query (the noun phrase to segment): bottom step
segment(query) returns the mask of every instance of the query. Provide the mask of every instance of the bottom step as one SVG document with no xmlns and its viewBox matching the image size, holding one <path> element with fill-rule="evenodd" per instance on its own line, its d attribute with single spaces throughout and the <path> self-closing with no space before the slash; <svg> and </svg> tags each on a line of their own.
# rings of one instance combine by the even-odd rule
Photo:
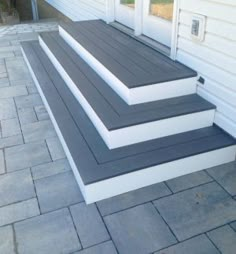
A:
<svg viewBox="0 0 236 254">
<path fill-rule="evenodd" d="M 37 42 L 23 42 L 22 47 L 24 56 L 40 94 L 44 102 L 70 163 L 77 181 L 84 196 L 86 203 L 90 203 L 94 202 L 130 191 L 186 174 L 232 161 L 235 159 L 236 147 L 236 140 L 216 126 L 201 129 L 154 140 L 144 142 L 120 148 L 109 150 L 78 102 L 73 95 Z"/>
</svg>

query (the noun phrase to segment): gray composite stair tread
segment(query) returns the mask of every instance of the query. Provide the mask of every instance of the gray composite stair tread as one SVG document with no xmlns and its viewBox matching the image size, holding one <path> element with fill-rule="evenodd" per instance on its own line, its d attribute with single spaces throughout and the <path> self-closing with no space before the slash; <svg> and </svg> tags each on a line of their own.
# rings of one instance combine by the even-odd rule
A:
<svg viewBox="0 0 236 254">
<path fill-rule="evenodd" d="M 230 146 L 236 143 L 234 139 L 216 126 L 214 126 L 150 141 L 111 150 L 108 149 L 84 111 L 69 89 L 37 42 L 23 42 L 22 46 L 33 71 L 39 83 L 41 89 L 58 126 L 75 164 L 84 183 L 86 185 L 145 168 L 161 164 L 190 156 L 195 155 Z"/>
<path fill-rule="evenodd" d="M 137 87 L 171 81 L 180 79 L 189 78 L 197 76 L 196 72 L 178 62 L 174 61 L 136 40 L 136 39 L 124 34 L 120 31 L 100 20 L 93 21 L 87 21 L 71 23 L 60 23 L 61 27 L 64 29 L 100 62 L 111 72 L 129 88 Z"/>
<path fill-rule="evenodd" d="M 130 106 L 123 101 L 104 80 L 99 77 L 87 63 L 70 48 L 57 32 L 53 33 L 41 33 L 40 35 L 44 42 L 62 66 L 63 68 L 83 95 L 104 124 L 108 130 L 112 130 L 135 125 L 184 115 L 214 109 L 216 107 L 196 94 L 158 101 L 140 104 L 138 105 Z"/>
</svg>

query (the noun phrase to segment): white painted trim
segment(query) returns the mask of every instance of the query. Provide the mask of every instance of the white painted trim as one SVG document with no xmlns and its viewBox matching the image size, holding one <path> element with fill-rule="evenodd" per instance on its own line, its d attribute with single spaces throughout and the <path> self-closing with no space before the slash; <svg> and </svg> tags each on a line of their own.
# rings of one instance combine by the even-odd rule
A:
<svg viewBox="0 0 236 254">
<path fill-rule="evenodd" d="M 178 39 L 179 20 L 180 16 L 180 5 L 179 1 L 181 0 L 175 0 L 174 3 L 173 17 L 172 24 L 171 48 L 171 52 L 170 56 L 172 60 L 176 60 L 177 49 Z"/>
<path fill-rule="evenodd" d="M 130 191 L 137 189 L 174 178 L 180 176 L 215 166 L 233 161 L 235 158 L 236 146 L 232 146 L 193 156 L 171 162 L 148 168 L 102 181 L 88 185 L 84 185 L 83 181 L 75 164 L 61 132 L 54 117 L 36 77 L 22 48 L 23 55 L 27 64 L 34 81 L 47 110 L 61 142 L 81 191 L 87 204 L 88 204 L 111 197 Z"/>
<path fill-rule="evenodd" d="M 177 80 L 155 84 L 129 89 L 113 74 L 89 52 L 81 45 L 65 30 L 59 25 L 59 32 L 63 39 L 95 70 L 107 83 L 111 87 L 128 105 L 132 105 L 142 103 L 176 97 L 196 93 L 196 77 Z"/>
<path fill-rule="evenodd" d="M 215 110 L 211 110 L 189 114 L 184 115 L 170 118 L 127 127 L 122 128 L 115 130 L 109 131 L 83 95 L 65 70 L 60 63 L 47 46 L 40 35 L 39 37 L 39 42 L 41 46 L 61 76 L 62 77 L 73 94 L 83 108 L 95 127 L 106 144 L 110 149 L 112 149 L 145 141 L 180 133 L 201 128 L 211 126 L 213 122 Z"/>
<path fill-rule="evenodd" d="M 107 23 L 114 22 L 115 20 L 115 0 L 106 0 L 106 21 Z"/>
<path fill-rule="evenodd" d="M 144 169 L 112 178 L 85 186 L 86 198 L 86 203 L 88 204 L 102 200 L 108 198 L 121 194 L 144 187 L 161 182 L 174 178 L 188 174 L 219 165 L 230 162 L 235 160 L 236 146 L 232 146 L 220 149 L 205 153 L 200 154 L 171 162 Z"/>
</svg>

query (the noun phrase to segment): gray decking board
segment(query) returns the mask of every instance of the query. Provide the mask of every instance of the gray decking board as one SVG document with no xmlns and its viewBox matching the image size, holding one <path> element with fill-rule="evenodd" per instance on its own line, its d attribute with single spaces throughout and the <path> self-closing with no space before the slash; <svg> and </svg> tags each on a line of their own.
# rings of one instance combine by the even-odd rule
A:
<svg viewBox="0 0 236 254">
<path fill-rule="evenodd" d="M 195 113 L 216 108 L 216 107 L 197 95 L 182 96 L 181 98 L 176 98 L 155 102 L 142 104 L 138 107 L 127 105 L 88 65 L 85 61 L 74 52 L 63 40 L 57 33 L 42 33 L 41 36 L 44 42 L 60 63 L 83 95 L 104 124 L 108 130 L 112 130 L 135 125 L 179 116 L 187 114 Z"/>
<path fill-rule="evenodd" d="M 183 134 L 175 135 L 171 137 L 155 140 L 110 151 L 106 146 L 102 146 L 103 141 L 81 107 L 67 87 L 65 83 L 59 75 L 56 70 L 40 47 L 37 42 L 26 42 L 22 44 L 25 53 L 38 80 L 45 96 L 75 163 L 76 164 L 84 184 L 88 184 L 135 171 L 144 168 L 209 151 L 229 146 L 235 144 L 235 140 L 217 127 L 216 126 L 187 133 L 186 138 Z M 107 158 L 107 162 L 102 163 L 97 160 L 94 153 L 95 149 L 99 150 L 101 147 Z M 124 153 L 122 158 L 110 161 L 109 153 L 118 153 L 123 150 L 127 149 L 127 153 Z M 149 146 L 150 150 L 147 153 L 146 146 Z M 170 144 L 165 146 L 165 141 Z M 134 150 L 133 154 L 131 154 L 130 150 Z M 93 146 L 90 142 L 94 142 Z"/>
<path fill-rule="evenodd" d="M 147 85 L 160 83 L 174 80 L 198 76 L 196 72 L 181 64 L 172 60 L 141 43 L 129 36 L 124 37 L 127 44 L 122 43 L 116 38 L 123 33 L 101 21 L 83 21 L 85 22 L 71 23 L 62 23 L 61 26 L 70 34 L 85 48 L 93 55 L 109 70 L 129 88 L 132 88 Z M 109 29 L 109 33 L 105 32 Z"/>
</svg>

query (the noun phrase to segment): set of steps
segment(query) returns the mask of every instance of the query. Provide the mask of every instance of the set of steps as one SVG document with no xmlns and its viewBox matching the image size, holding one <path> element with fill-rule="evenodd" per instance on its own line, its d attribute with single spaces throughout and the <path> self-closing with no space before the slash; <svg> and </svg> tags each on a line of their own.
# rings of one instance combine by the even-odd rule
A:
<svg viewBox="0 0 236 254">
<path fill-rule="evenodd" d="M 213 124 L 216 107 L 196 94 L 196 83 L 197 73 L 182 64 L 175 62 L 101 21 L 86 21 L 84 22 L 61 24 L 58 32 L 43 33 L 39 35 L 39 42 L 22 42 L 22 50 L 26 61 L 67 155 L 76 178 L 87 203 L 94 202 L 136 189 L 179 176 L 235 160 L 236 146 L 235 139 Z"/>
</svg>

